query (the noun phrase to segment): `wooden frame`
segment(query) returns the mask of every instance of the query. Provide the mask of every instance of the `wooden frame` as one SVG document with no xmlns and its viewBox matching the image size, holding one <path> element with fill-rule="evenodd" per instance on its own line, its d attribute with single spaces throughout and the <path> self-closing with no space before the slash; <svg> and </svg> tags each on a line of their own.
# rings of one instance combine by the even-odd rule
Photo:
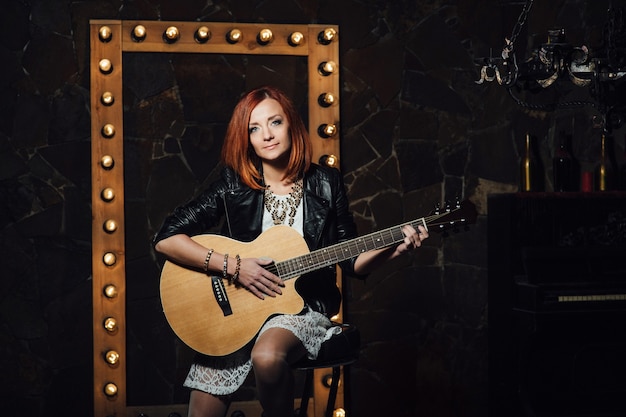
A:
<svg viewBox="0 0 626 417">
<path fill-rule="evenodd" d="M 159 415 L 154 407 L 128 407 L 126 401 L 125 243 L 123 147 L 124 130 L 122 101 L 123 81 L 122 56 L 124 52 L 139 52 L 292 55 L 308 57 L 308 90 L 309 128 L 314 148 L 314 160 L 333 155 L 339 158 L 339 106 L 337 102 L 340 90 L 338 70 L 339 60 L 338 27 L 331 25 L 289 25 L 195 22 L 92 20 L 90 24 L 91 130 L 92 204 L 93 325 L 94 417 L 135 416 L 147 409 L 151 417 Z M 322 416 L 325 403 L 325 389 L 322 384 L 316 382 L 314 389 L 315 416 Z M 320 104 L 319 98 L 326 93 L 331 93 L 335 101 Z M 341 395 L 336 402 L 339 407 L 344 403 Z M 320 376 L 328 373 L 322 370 Z"/>
</svg>

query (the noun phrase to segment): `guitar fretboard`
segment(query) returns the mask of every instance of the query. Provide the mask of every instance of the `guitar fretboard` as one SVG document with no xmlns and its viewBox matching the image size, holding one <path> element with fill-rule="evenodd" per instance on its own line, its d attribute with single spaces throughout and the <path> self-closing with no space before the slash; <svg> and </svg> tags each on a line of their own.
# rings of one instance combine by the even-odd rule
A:
<svg viewBox="0 0 626 417">
<path fill-rule="evenodd" d="M 405 238 L 401 228 L 405 225 L 412 225 L 415 229 L 419 224 L 428 227 L 436 226 L 435 221 L 451 214 L 447 211 L 446 213 L 424 217 L 413 221 L 398 225 L 344 242 L 320 249 L 298 257 L 279 262 L 273 265 L 269 269 L 284 280 L 290 279 L 357 256 L 362 253 L 372 250 L 384 248 L 400 242 Z"/>
</svg>

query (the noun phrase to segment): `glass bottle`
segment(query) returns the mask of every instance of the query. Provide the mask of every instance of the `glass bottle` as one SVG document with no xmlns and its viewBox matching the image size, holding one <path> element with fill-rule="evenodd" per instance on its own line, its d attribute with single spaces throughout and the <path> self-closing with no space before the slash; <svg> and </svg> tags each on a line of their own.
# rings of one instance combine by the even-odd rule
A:
<svg viewBox="0 0 626 417">
<path fill-rule="evenodd" d="M 520 160 L 520 191 L 523 192 L 538 191 L 539 189 L 538 173 L 539 167 L 537 159 L 533 151 L 533 140 L 531 135 L 527 132 L 525 139 L 525 145 L 524 152 Z"/>
<path fill-rule="evenodd" d="M 600 159 L 595 169 L 594 175 L 595 183 L 595 191 L 607 191 L 613 189 L 613 184 L 614 174 L 612 165 L 610 159 L 608 145 L 609 140 L 607 138 L 604 133 L 601 138 L 601 146 Z"/>
<path fill-rule="evenodd" d="M 620 181 L 620 186 L 621 184 L 620 190 L 625 191 L 626 191 L 626 141 L 625 139 L 624 148 L 624 152 L 623 157 L 622 164 L 620 167 L 619 175 Z"/>
<path fill-rule="evenodd" d="M 563 135 L 558 146 L 555 151 L 553 158 L 553 188 L 555 192 L 560 192 L 573 191 L 574 186 L 574 161 L 569 149 L 570 135 Z"/>
</svg>

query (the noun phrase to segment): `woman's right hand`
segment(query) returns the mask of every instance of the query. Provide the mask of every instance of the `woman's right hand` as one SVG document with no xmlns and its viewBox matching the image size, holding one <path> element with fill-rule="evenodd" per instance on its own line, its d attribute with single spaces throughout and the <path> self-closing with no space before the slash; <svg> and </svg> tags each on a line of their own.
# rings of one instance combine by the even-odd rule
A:
<svg viewBox="0 0 626 417">
<path fill-rule="evenodd" d="M 273 263 L 273 260 L 265 258 L 242 258 L 240 263 L 239 274 L 237 280 L 237 284 L 244 287 L 259 298 L 264 300 L 265 296 L 275 297 L 282 294 L 281 287 L 285 286 L 281 278 L 264 268 Z M 230 273 L 235 273 L 235 262 L 229 262 L 228 269 Z"/>
</svg>

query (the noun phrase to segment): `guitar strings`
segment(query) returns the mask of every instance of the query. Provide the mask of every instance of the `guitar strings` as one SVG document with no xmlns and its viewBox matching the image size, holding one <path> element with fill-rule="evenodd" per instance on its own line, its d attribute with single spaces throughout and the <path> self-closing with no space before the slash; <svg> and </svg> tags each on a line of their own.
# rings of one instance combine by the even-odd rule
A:
<svg viewBox="0 0 626 417">
<path fill-rule="evenodd" d="M 416 220 L 395 226 L 346 242 L 340 243 L 323 248 L 295 258 L 268 265 L 265 269 L 279 276 L 284 281 L 338 262 L 355 257 L 362 253 L 373 249 L 377 249 L 390 246 L 403 240 L 405 236 L 401 229 L 406 225 L 410 225 L 416 228 L 425 223 L 434 228 L 442 227 L 454 223 L 449 221 L 434 222 L 434 220 L 448 215 L 450 212 L 426 216 Z"/>
</svg>

